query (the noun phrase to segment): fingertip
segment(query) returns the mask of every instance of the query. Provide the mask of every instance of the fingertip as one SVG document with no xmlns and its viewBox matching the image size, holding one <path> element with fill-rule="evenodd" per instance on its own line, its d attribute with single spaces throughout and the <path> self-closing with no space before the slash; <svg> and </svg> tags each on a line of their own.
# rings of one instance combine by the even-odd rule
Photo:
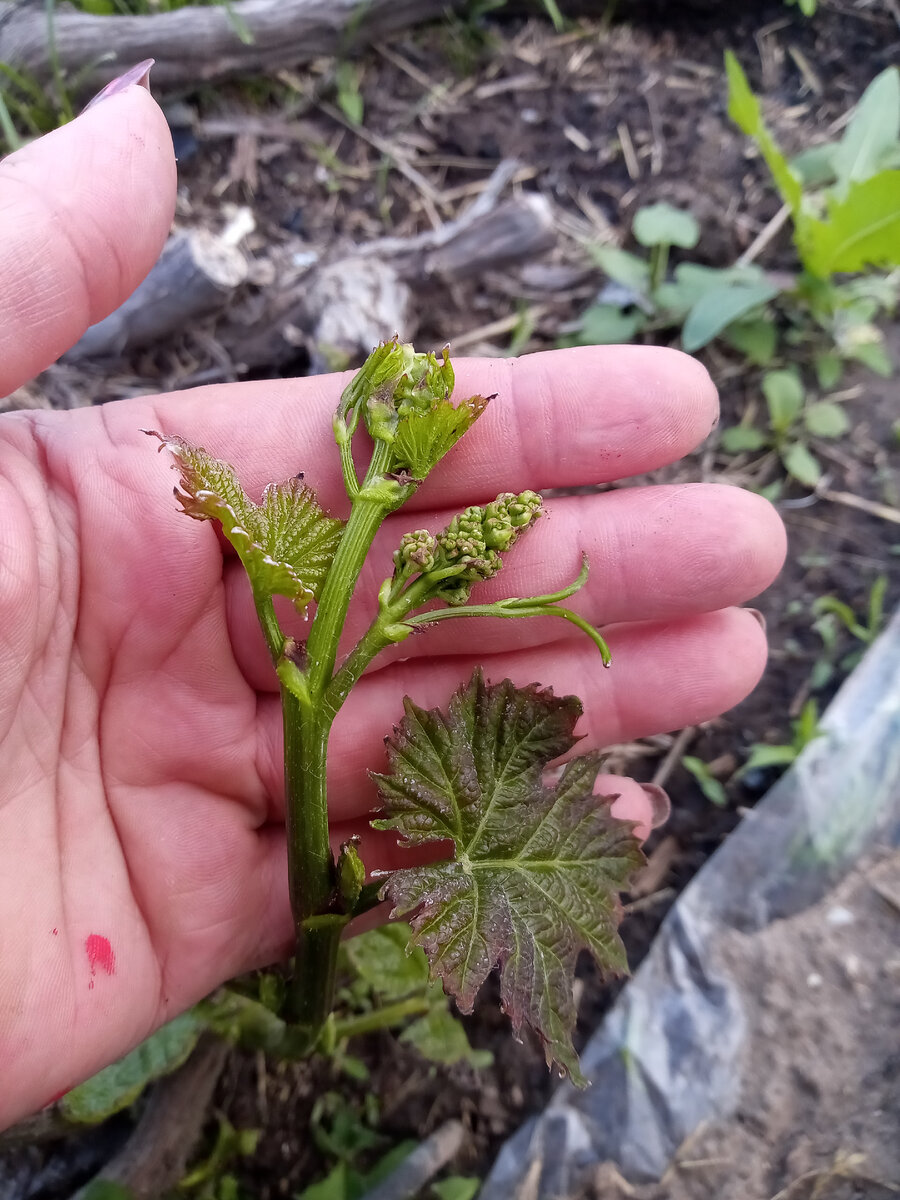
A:
<svg viewBox="0 0 900 1200">
<path fill-rule="evenodd" d="M 164 114 L 146 87 L 135 83 L 122 92 L 110 95 L 84 112 L 60 133 L 79 129 L 79 154 L 95 160 L 93 171 L 102 172 L 101 181 L 83 181 L 91 186 L 85 201 L 93 201 L 95 218 L 105 227 L 105 244 L 91 246 L 93 270 L 90 282 L 91 324 L 111 313 L 137 286 L 155 263 L 170 231 L 175 209 L 177 174 L 172 137 Z M 74 154 L 74 144 L 66 150 Z M 81 211 L 72 211 L 76 219 Z"/>
<path fill-rule="evenodd" d="M 693 703 L 687 705 L 688 716 L 682 724 L 696 724 L 721 712 L 729 711 L 748 697 L 758 685 L 765 671 L 768 659 L 768 642 L 764 626 L 754 609 L 731 607 L 707 615 L 695 627 L 698 632 L 705 625 L 706 659 L 702 662 L 695 662 L 694 681 L 698 693 Z M 708 696 L 716 695 L 715 703 L 703 702 L 703 692 Z"/>
<path fill-rule="evenodd" d="M 678 349 L 654 346 L 622 346 L 613 348 L 621 358 L 621 370 L 626 377 L 640 378 L 644 383 L 642 404 L 636 411 L 636 420 L 654 429 L 657 438 L 656 451 L 651 468 L 674 461 L 697 448 L 717 425 L 720 411 L 718 391 L 706 367 L 697 359 Z"/>
<path fill-rule="evenodd" d="M 162 112 L 144 87 L 134 86 L 105 99 L 68 124 L 29 144 L 0 163 L 0 276 L 4 284 L 0 300 L 0 395 L 8 393 L 52 362 L 81 336 L 85 329 L 115 309 L 143 279 L 159 255 L 171 225 L 175 198 L 175 164 L 170 134 Z"/>
<path fill-rule="evenodd" d="M 594 788 L 595 794 L 603 796 L 616 795 L 610 809 L 611 815 L 619 820 L 635 822 L 635 834 L 640 841 L 645 841 L 657 823 L 658 805 L 639 783 L 628 777 L 605 774 L 598 776 Z"/>
<path fill-rule="evenodd" d="M 784 522 L 774 505 L 767 499 L 759 494 L 742 489 L 735 489 L 740 495 L 750 520 L 744 525 L 754 535 L 761 573 L 755 595 L 764 590 L 776 579 L 785 563 L 788 547 L 787 532 Z"/>
<path fill-rule="evenodd" d="M 711 608 L 741 603 L 758 595 L 773 583 L 785 561 L 786 537 L 783 522 L 774 507 L 760 495 L 726 483 L 683 484 L 670 493 L 672 512 L 677 513 L 678 531 L 671 539 L 672 555 L 665 559 L 666 545 L 659 546 L 658 562 L 666 562 L 670 568 L 670 579 L 688 585 L 695 593 L 706 597 Z M 642 493 L 634 492 L 638 499 L 647 501 L 649 514 L 659 519 L 663 509 L 653 505 L 654 497 L 666 498 L 660 488 L 651 488 Z"/>
</svg>

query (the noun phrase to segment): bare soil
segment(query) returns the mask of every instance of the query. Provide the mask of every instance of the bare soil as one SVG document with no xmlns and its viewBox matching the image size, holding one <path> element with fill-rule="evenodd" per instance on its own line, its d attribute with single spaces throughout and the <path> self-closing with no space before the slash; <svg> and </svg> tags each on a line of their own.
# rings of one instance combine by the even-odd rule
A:
<svg viewBox="0 0 900 1200">
<path fill-rule="evenodd" d="M 900 853 L 885 852 L 858 866 L 843 884 L 819 904 L 750 936 L 735 931 L 723 938 L 711 967 L 725 971 L 742 992 L 755 997 L 743 1052 L 741 1099 L 736 1114 L 703 1127 L 683 1145 L 661 1184 L 637 1188 L 622 1181 L 609 1163 L 601 1167 L 581 1200 L 716 1200 L 724 1196 L 753 1200 L 861 1200 L 885 1200 L 897 1194 L 900 1174 L 900 956 Z"/>
</svg>

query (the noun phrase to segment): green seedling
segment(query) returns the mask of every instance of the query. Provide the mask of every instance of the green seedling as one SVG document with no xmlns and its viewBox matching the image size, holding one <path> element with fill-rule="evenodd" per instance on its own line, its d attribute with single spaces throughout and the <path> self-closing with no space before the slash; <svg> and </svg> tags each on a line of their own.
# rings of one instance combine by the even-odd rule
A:
<svg viewBox="0 0 900 1200">
<path fill-rule="evenodd" d="M 808 744 L 825 733 L 819 726 L 818 707 L 814 699 L 809 699 L 805 704 L 798 718 L 792 722 L 792 738 L 790 743 L 782 744 L 757 743 L 751 746 L 747 761 L 733 777 L 738 780 L 753 770 L 775 767 L 788 767 L 794 763 Z"/>
<path fill-rule="evenodd" d="M 811 687 L 816 690 L 827 685 L 833 677 L 839 652 L 840 633 L 841 627 L 862 645 L 843 655 L 837 664 L 842 673 L 848 673 L 857 665 L 866 649 L 871 646 L 883 628 L 885 621 L 885 599 L 888 583 L 887 575 L 882 574 L 875 579 L 869 591 L 865 615 L 861 620 L 850 605 L 834 596 L 818 597 L 812 607 L 814 617 L 813 628 L 822 639 L 824 652 L 813 667 Z"/>
<path fill-rule="evenodd" d="M 835 618 L 849 633 L 866 647 L 873 643 L 883 628 L 885 618 L 884 603 L 888 580 L 887 575 L 879 575 L 872 584 L 869 594 L 866 615 L 863 624 L 857 617 L 853 609 L 846 603 L 833 596 L 822 596 L 813 603 L 813 612 L 817 615 L 827 615 Z"/>
<path fill-rule="evenodd" d="M 475 1200 L 481 1185 L 481 1180 L 476 1177 L 453 1175 L 432 1184 L 431 1193 L 436 1200 Z"/>
<path fill-rule="evenodd" d="M 416 1142 L 405 1140 L 390 1149 L 368 1170 L 362 1172 L 352 1161 L 341 1157 L 325 1178 L 309 1186 L 296 1195 L 296 1200 L 361 1200 L 373 1189 L 395 1171 L 416 1147 Z"/>
<path fill-rule="evenodd" d="M 134 1200 L 134 1194 L 131 1189 L 111 1180 L 96 1179 L 89 1182 L 78 1194 L 80 1200 Z"/>
<path fill-rule="evenodd" d="M 720 445 L 728 453 L 754 452 L 765 449 L 773 450 L 778 454 L 787 473 L 804 486 L 814 488 L 819 482 L 822 474 L 820 463 L 809 447 L 809 438 L 835 439 L 843 436 L 849 428 L 849 422 L 843 409 L 832 400 L 808 401 L 798 372 L 794 370 L 778 370 L 765 373 L 762 379 L 762 390 L 766 401 L 768 418 L 767 427 L 761 428 L 747 421 L 723 431 Z"/>
<path fill-rule="evenodd" d="M 753 361 L 769 362 L 774 351 L 774 325 L 766 307 L 780 290 L 755 266 L 718 269 L 687 262 L 678 263 L 670 277 L 668 270 L 670 249 L 692 250 L 699 242 L 701 230 L 693 215 L 663 202 L 637 210 L 631 229 L 636 242 L 650 252 L 646 257 L 611 246 L 589 246 L 590 253 L 610 281 L 597 302 L 584 312 L 575 334 L 562 340 L 562 345 L 609 344 L 632 341 L 638 336 L 681 327 L 683 346 L 693 352 L 720 335 L 739 347 Z"/>
<path fill-rule="evenodd" d="M 479 603 L 472 590 L 501 571 L 505 556 L 541 515 L 542 500 L 535 492 L 505 493 L 483 507 L 469 506 L 440 531 L 414 530 L 400 538 L 366 633 L 343 660 L 337 652 L 351 597 L 380 525 L 415 493 L 424 478 L 482 414 L 491 398 L 475 396 L 453 403 L 454 374 L 450 361 L 394 341 L 379 346 L 345 390 L 332 422 L 350 511 L 345 519 L 328 515 L 299 477 L 267 488 L 259 504 L 244 493 L 231 467 L 176 437 L 155 435 L 176 460 L 178 501 L 188 517 L 218 523 L 246 569 L 262 631 L 282 690 L 289 883 L 298 946 L 280 1010 L 261 1022 L 262 1033 L 298 1057 L 332 1043 L 339 943 L 350 921 L 381 900 L 390 900 L 395 915 L 410 917 L 412 946 L 422 946 L 434 975 L 467 1013 L 490 968 L 500 965 L 502 1002 L 516 1030 L 529 1025 L 543 1042 L 548 1059 L 582 1082 L 570 1037 L 576 1013 L 570 987 L 578 952 L 587 948 L 606 971 L 626 969 L 624 950 L 616 932 L 620 909 L 616 897 L 643 859 L 630 824 L 617 821 L 591 791 L 601 760 L 593 753 L 570 761 L 556 785 L 542 780 L 547 765 L 572 749 L 580 702 L 540 688 L 487 682 L 480 671 L 452 697 L 448 709 L 424 711 L 407 698 L 404 718 L 387 742 L 387 770 L 375 775 L 382 807 L 375 827 L 396 832 L 408 847 L 438 840 L 453 847 L 450 858 L 367 881 L 355 843 L 346 843 L 335 860 L 328 841 L 327 753 L 332 724 L 352 688 L 377 656 L 427 625 L 477 616 L 511 619 L 552 615 L 584 631 L 607 666 L 610 652 L 600 634 L 563 603 L 586 582 L 587 563 L 572 584 L 551 594 Z M 302 641 L 283 626 L 284 613 L 309 614 Z M 371 438 L 369 460 L 361 476 L 356 465 L 362 429 Z"/>
<path fill-rule="evenodd" d="M 840 141 L 811 149 L 789 163 L 763 120 L 761 107 L 735 57 L 726 56 L 730 116 L 755 143 L 788 210 L 801 269 L 795 277 L 771 276 L 755 265 L 713 268 L 682 260 L 667 274 L 669 249 L 693 250 L 701 234 L 694 217 L 662 203 L 638 211 L 632 229 L 635 241 L 650 251 L 648 256 L 605 245 L 589 249 L 610 282 L 562 344 L 603 344 L 629 341 L 679 328 L 683 349 L 693 353 L 719 338 L 753 364 L 767 368 L 801 350 L 804 360 L 813 359 L 821 388 L 836 387 L 848 362 L 859 362 L 883 376 L 893 369 L 878 321 L 896 310 L 900 286 L 900 174 L 900 72 L 894 67 L 883 72 L 868 86 Z M 891 272 L 843 278 L 875 266 Z"/>
<path fill-rule="evenodd" d="M 493 1056 L 488 1052 L 473 1050 L 461 1022 L 451 1014 L 448 999 L 440 984 L 430 979 L 427 959 L 422 949 L 411 944 L 412 931 L 406 923 L 396 922 L 351 939 L 342 949 L 347 965 L 355 977 L 353 984 L 341 993 L 340 998 L 356 1016 L 343 1016 L 334 1022 L 335 1040 L 339 1042 L 366 1030 L 370 1021 L 377 1028 L 384 1027 L 383 1015 L 391 1003 L 404 1012 L 396 1024 L 405 1024 L 398 1040 L 412 1046 L 427 1060 L 444 1066 L 466 1061 L 476 1069 L 490 1065 Z"/>
<path fill-rule="evenodd" d="M 227 1170 L 239 1158 L 252 1156 L 256 1150 L 260 1134 L 258 1129 L 235 1129 L 225 1117 L 218 1114 L 218 1130 L 213 1145 L 205 1159 L 191 1168 L 178 1184 L 178 1192 L 191 1200 L 237 1200 L 239 1193 L 237 1178 Z"/>
<path fill-rule="evenodd" d="M 0 61 L 0 152 L 12 152 L 32 138 L 40 136 L 73 119 L 79 107 L 74 98 L 84 94 L 86 79 L 103 60 L 102 54 L 98 54 L 96 62 L 69 76 L 56 51 L 55 23 L 57 0 L 44 0 L 47 22 L 46 34 L 51 72 L 51 85 L 23 67 Z M 174 11 L 189 5 L 222 7 L 227 12 L 236 36 L 246 44 L 252 44 L 253 39 L 245 22 L 234 7 L 234 0 L 70 0 L 75 9 L 97 16 L 119 16 L 150 15 Z"/>
<path fill-rule="evenodd" d="M 235 0 L 69 0 L 75 8 L 94 15 L 115 16 L 153 15 L 166 12 L 172 12 L 188 6 L 201 7 L 222 7 L 228 12 L 235 26 L 247 30 L 233 6 Z"/>
<path fill-rule="evenodd" d="M 761 107 L 735 57 L 729 52 L 725 60 L 729 84 L 729 116 L 755 143 L 793 222 L 794 242 L 804 272 L 780 301 L 794 342 L 810 344 L 824 386 L 835 386 L 845 361 L 856 360 L 885 375 L 892 369 L 875 319 L 883 312 L 892 313 L 897 301 L 897 277 L 836 282 L 836 275 L 856 274 L 872 267 L 893 270 L 900 265 L 900 72 L 895 66 L 884 71 L 868 86 L 839 142 L 817 147 L 789 163 L 763 120 Z M 816 345 L 824 333 L 826 345 Z"/>
<path fill-rule="evenodd" d="M 335 70 L 335 83 L 337 104 L 346 118 L 354 126 L 362 126 L 364 114 L 364 100 L 360 89 L 361 71 L 357 65 L 348 61 L 340 61 Z"/>
<path fill-rule="evenodd" d="M 726 807 L 728 803 L 728 797 L 721 780 L 712 774 L 707 763 L 697 757 L 690 755 L 685 755 L 681 760 L 682 765 L 694 777 L 706 799 L 718 807 Z"/>
<path fill-rule="evenodd" d="M 3 136 L 2 150 L 13 152 L 29 140 L 50 131 L 71 118 L 73 109 L 69 88 L 65 86 L 59 71 L 51 89 L 28 70 L 15 68 L 4 62 L 0 62 L 0 130 Z"/>
<path fill-rule="evenodd" d="M 822 191 L 804 189 L 803 177 L 797 167 L 789 163 L 762 118 L 761 109 L 734 54 L 728 53 L 725 60 L 729 83 L 729 115 L 757 145 L 784 203 L 789 207 L 794 225 L 794 240 L 803 267 L 813 277 L 826 280 L 838 273 L 855 273 L 869 266 L 895 267 L 900 265 L 900 170 L 895 168 L 900 130 L 900 72 L 892 66 L 875 79 L 862 98 L 840 142 L 834 147 L 831 157 L 835 180 Z"/>
<path fill-rule="evenodd" d="M 566 25 L 566 20 L 556 0 L 540 0 L 546 14 L 557 31 L 561 31 L 565 29 Z"/>
</svg>

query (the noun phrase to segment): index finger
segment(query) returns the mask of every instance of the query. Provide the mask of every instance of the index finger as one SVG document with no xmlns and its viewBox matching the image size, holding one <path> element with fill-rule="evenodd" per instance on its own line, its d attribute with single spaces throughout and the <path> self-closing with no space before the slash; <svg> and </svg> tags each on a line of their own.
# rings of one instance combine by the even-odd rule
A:
<svg viewBox="0 0 900 1200">
<path fill-rule="evenodd" d="M 477 503 L 504 491 L 538 490 L 608 482 L 664 466 L 695 448 L 707 435 L 719 415 L 716 391 L 703 365 L 676 350 L 640 346 L 603 346 L 544 352 L 517 359 L 470 359 L 457 362 L 456 397 L 497 394 L 461 445 L 451 450 L 407 507 L 411 509 Z M 153 399 L 155 428 L 179 435 L 234 464 L 247 491 L 256 499 L 266 483 L 302 472 L 327 508 L 343 509 L 345 500 L 330 420 L 348 376 L 323 376 L 297 380 L 273 380 L 206 388 Z M 126 419 L 128 406 L 118 405 L 107 425 Z"/>
</svg>

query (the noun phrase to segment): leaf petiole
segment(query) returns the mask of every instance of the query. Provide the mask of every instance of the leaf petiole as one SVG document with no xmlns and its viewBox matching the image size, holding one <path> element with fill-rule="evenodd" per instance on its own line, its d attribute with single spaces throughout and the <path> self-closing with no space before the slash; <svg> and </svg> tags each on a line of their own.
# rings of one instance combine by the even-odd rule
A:
<svg viewBox="0 0 900 1200">
<path fill-rule="evenodd" d="M 438 621 L 461 617 L 483 617 L 514 618 L 544 616 L 555 616 L 567 620 L 588 635 L 599 650 L 604 667 L 611 666 L 611 655 L 608 645 L 598 631 L 579 615 L 555 603 L 539 603 L 517 598 L 511 605 L 509 601 L 500 601 L 490 604 L 452 608 L 419 614 L 406 618 L 405 624 L 413 627 L 432 624 Z"/>
<path fill-rule="evenodd" d="M 501 602 L 508 607 L 531 606 L 537 604 L 553 604 L 569 598 L 578 592 L 587 582 L 589 575 L 589 561 L 586 555 L 582 555 L 582 568 L 574 581 L 556 592 L 529 598 L 509 598 Z"/>
<path fill-rule="evenodd" d="M 277 669 L 283 655 L 285 646 L 285 639 L 274 610 L 273 598 L 271 594 L 263 594 L 254 589 L 253 594 L 256 611 L 272 660 Z"/>
</svg>

